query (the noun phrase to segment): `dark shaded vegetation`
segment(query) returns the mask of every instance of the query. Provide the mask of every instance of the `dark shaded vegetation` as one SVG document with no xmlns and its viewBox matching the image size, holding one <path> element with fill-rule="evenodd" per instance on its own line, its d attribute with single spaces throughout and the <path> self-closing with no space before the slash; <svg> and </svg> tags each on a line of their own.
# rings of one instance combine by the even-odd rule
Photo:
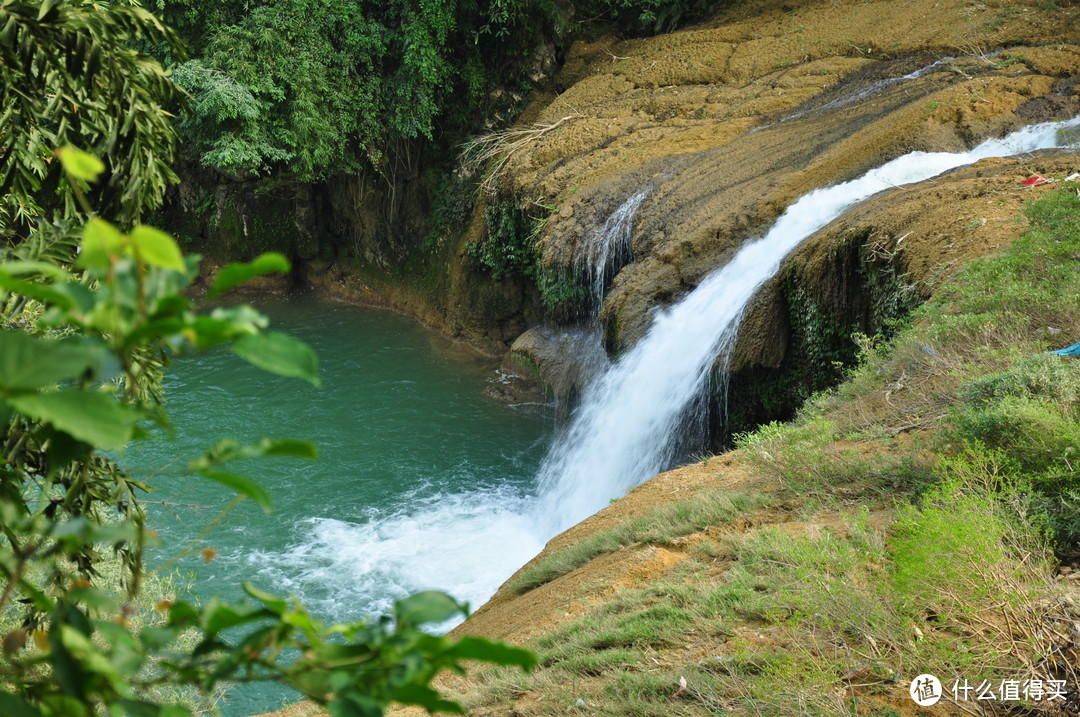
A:
<svg viewBox="0 0 1080 717">
<path fill-rule="evenodd" d="M 536 52 L 552 41 L 564 48 L 580 22 L 616 22 L 629 31 L 661 31 L 703 16 L 712 4 L 706 0 L 593 0 L 563 5 L 547 0 L 441 0 L 437 2 L 390 0 L 362 4 L 344 0 L 272 0 L 263 4 L 236 0 L 157 0 L 157 9 L 166 24 L 176 29 L 189 48 L 191 58 L 176 65 L 174 79 L 192 95 L 191 106 L 180 118 L 185 154 L 207 166 L 237 175 L 264 175 L 310 181 L 337 174 L 373 170 L 392 179 L 396 173 L 411 170 L 422 145 L 433 141 L 444 147 L 499 117 L 511 119 L 513 99 L 544 79 Z"/>
</svg>

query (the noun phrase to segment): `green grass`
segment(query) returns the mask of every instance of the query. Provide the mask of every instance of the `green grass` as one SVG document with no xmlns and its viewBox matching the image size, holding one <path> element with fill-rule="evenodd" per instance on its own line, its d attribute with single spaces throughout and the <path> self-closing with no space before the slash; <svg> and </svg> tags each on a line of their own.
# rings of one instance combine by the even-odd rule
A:
<svg viewBox="0 0 1080 717">
<path fill-rule="evenodd" d="M 735 564 L 707 595 L 728 621 L 739 619 L 771 635 L 784 649 L 760 646 L 752 639 L 731 640 L 717 648 L 717 656 L 686 666 L 689 683 L 708 686 L 707 701 L 732 705 L 751 713 L 775 715 L 840 714 L 851 708 L 842 677 L 853 670 L 864 670 L 859 682 L 879 686 L 923 672 L 981 678 L 1018 676 L 1053 649 L 1053 640 L 1044 630 L 1054 594 L 1047 554 L 1039 529 L 1025 522 L 1019 494 L 1003 495 L 988 463 L 966 459 L 947 466 L 940 486 L 923 496 L 922 504 L 902 508 L 887 534 L 871 528 L 866 515 L 856 513 L 837 529 L 803 537 L 781 529 L 766 529 L 734 541 Z M 1050 672 L 1057 668 L 1044 664 L 1041 669 Z"/>
<path fill-rule="evenodd" d="M 932 466 L 941 458 L 989 448 L 997 452 L 1008 482 L 1026 481 L 1034 520 L 1046 522 L 1063 551 L 1080 546 L 1080 361 L 1047 353 L 1080 340 L 1080 266 L 1080 199 L 1072 190 L 1056 190 L 1025 207 L 1029 229 L 998 255 L 972 261 L 938 290 L 891 342 L 863 340 L 862 362 L 839 387 L 808 402 L 796 423 L 770 425 L 739 439 L 739 445 L 756 466 L 797 491 L 815 491 L 855 480 L 897 494 L 920 493 L 933 481 Z M 935 438 L 927 448 L 888 445 L 890 437 L 917 430 Z M 846 437 L 862 444 L 861 450 L 839 448 L 835 440 Z"/>
<path fill-rule="evenodd" d="M 1055 617 L 1053 582 L 1048 579 L 1049 558 L 1039 530 L 1025 522 L 1019 492 L 1007 493 L 998 480 L 995 455 L 986 453 L 942 463 L 938 485 L 899 511 L 888 532 L 873 528 L 868 513 L 855 510 L 836 529 L 802 535 L 773 527 L 726 539 L 734 564 L 717 577 L 707 563 L 691 559 L 677 571 L 641 588 L 622 591 L 535 642 L 541 668 L 527 679 L 505 672 L 490 681 L 474 704 L 492 704 L 527 692 L 565 708 L 584 701 L 583 713 L 654 715 L 700 714 L 723 710 L 769 715 L 847 714 L 853 707 L 842 677 L 853 670 L 866 668 L 860 680 L 881 685 L 926 671 L 1001 679 L 1021 675 L 1033 656 L 1050 654 L 1053 640 L 1040 626 Z M 690 646 L 703 656 L 687 663 L 651 658 Z M 734 628 L 737 624 L 771 636 L 765 643 Z M 679 677 L 685 677 L 689 688 L 679 693 Z"/>
<path fill-rule="evenodd" d="M 931 467 L 923 457 L 910 451 L 894 452 L 877 447 L 871 451 L 856 443 L 842 443 L 843 436 L 835 422 L 816 415 L 795 423 L 774 422 L 761 426 L 756 431 L 736 436 L 736 446 L 741 449 L 744 457 L 762 474 L 776 479 L 789 491 L 803 498 L 812 497 L 824 499 L 837 496 L 839 487 L 855 487 L 863 491 L 892 493 L 911 489 L 930 480 Z"/>
<path fill-rule="evenodd" d="M 766 501 L 765 497 L 713 492 L 700 494 L 693 501 L 672 503 L 655 508 L 614 528 L 599 532 L 549 556 L 522 570 L 510 583 L 510 589 L 518 593 L 523 593 L 573 571 L 596 557 L 635 543 L 665 544 L 678 537 L 685 536 L 713 525 L 721 525 L 736 516 L 763 505 Z"/>
</svg>

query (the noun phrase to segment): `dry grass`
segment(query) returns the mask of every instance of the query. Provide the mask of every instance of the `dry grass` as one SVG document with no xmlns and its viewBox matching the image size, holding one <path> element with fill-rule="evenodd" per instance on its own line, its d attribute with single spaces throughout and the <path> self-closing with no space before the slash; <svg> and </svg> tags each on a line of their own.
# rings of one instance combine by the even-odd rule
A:
<svg viewBox="0 0 1080 717">
<path fill-rule="evenodd" d="M 475 137 L 465 142 L 462 148 L 462 165 L 471 174 L 487 168 L 479 188 L 485 193 L 491 195 L 495 194 L 511 158 L 519 152 L 528 148 L 547 134 L 574 120 L 584 116 L 575 112 L 550 123 L 539 123 L 526 127 L 516 127 Z"/>
</svg>

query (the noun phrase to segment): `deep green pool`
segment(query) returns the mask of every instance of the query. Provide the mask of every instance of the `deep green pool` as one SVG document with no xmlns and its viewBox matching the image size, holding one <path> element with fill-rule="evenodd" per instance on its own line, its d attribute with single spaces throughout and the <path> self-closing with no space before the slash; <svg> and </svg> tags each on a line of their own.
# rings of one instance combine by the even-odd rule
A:
<svg viewBox="0 0 1080 717">
<path fill-rule="evenodd" d="M 312 440 L 321 450 L 318 462 L 279 459 L 253 462 L 246 469 L 270 490 L 276 507 L 269 516 L 247 500 L 195 544 L 195 551 L 178 564 L 193 573 L 195 595 L 241 598 L 241 581 L 250 580 L 268 591 L 298 595 L 318 616 L 331 621 L 354 620 L 385 610 L 394 599 L 422 589 L 439 588 L 478 607 L 511 573 L 543 547 L 525 516 L 535 493 L 534 477 L 554 430 L 550 414 L 536 405 L 506 406 L 482 395 L 493 368 L 465 349 L 442 340 L 399 315 L 326 302 L 305 294 L 281 298 L 262 298 L 252 303 L 271 318 L 273 326 L 309 343 L 319 354 L 323 385 L 318 390 L 299 380 L 271 377 L 224 351 L 176 360 L 167 378 L 168 402 L 176 437 L 149 441 L 124 458 L 157 487 L 150 499 L 197 506 L 151 506 L 152 522 L 166 544 L 155 556 L 159 562 L 176 554 L 202 532 L 233 495 L 212 483 L 183 474 L 187 461 L 224 436 L 250 442 L 266 435 Z M 244 688 L 230 692 L 225 714 L 251 714 L 280 706 L 285 691 Z M 204 546 L 217 550 L 217 558 L 206 564 L 198 553 Z"/>
</svg>

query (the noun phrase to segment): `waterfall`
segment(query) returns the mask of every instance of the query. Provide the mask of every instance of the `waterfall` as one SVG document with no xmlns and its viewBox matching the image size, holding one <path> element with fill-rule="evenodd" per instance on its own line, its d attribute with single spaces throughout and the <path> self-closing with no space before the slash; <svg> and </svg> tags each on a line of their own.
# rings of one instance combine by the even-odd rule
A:
<svg viewBox="0 0 1080 717">
<path fill-rule="evenodd" d="M 575 269 L 590 279 L 591 304 L 597 312 L 602 302 L 606 280 L 610 274 L 614 273 L 632 257 L 631 243 L 634 219 L 639 208 L 652 189 L 652 185 L 648 185 L 631 196 L 615 209 L 600 226 L 592 229 L 578 250 L 575 262 Z"/>
<path fill-rule="evenodd" d="M 986 140 L 966 153 L 914 152 L 893 160 L 853 180 L 807 193 L 791 205 L 763 237 L 747 242 L 725 266 L 711 274 L 677 304 L 658 313 L 645 336 L 588 389 L 566 432 L 550 451 L 541 468 L 538 481 L 540 495 L 535 517 L 540 533 L 550 537 L 583 519 L 641 482 L 670 467 L 679 429 L 688 409 L 700 395 L 712 366 L 730 356 L 745 309 L 757 289 L 777 272 L 784 258 L 799 244 L 855 204 L 883 190 L 929 179 L 942 173 L 990 157 L 1001 157 L 1077 143 L 1068 130 L 1080 126 L 1080 119 L 1034 125 L 999 139 Z"/>
</svg>

